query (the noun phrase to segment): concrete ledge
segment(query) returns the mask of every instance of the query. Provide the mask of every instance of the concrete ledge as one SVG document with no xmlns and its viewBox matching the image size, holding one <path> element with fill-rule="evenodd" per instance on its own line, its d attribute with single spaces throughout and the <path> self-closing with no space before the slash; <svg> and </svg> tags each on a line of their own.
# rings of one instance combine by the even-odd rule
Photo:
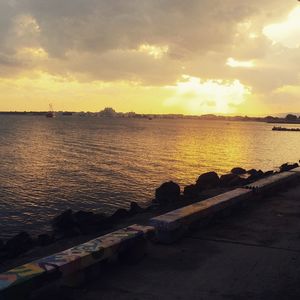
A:
<svg viewBox="0 0 300 300">
<path fill-rule="evenodd" d="M 251 190 L 243 188 L 239 188 L 228 192 L 214 197 L 179 209 L 160 216 L 154 218 L 150 220 L 150 224 L 155 227 L 156 236 L 160 242 L 167 243 L 171 243 L 175 241 L 181 237 L 193 222 L 198 221 L 199 219 L 214 215 L 216 213 L 230 207 L 235 204 L 243 200 L 250 198 L 252 194 Z"/>
<path fill-rule="evenodd" d="M 25 298 L 25 295 L 48 284 L 65 277 L 83 270 L 92 265 L 100 262 L 126 250 L 132 246 L 136 240 L 140 241 L 143 238 L 147 237 L 147 235 L 154 231 L 154 227 L 146 226 L 133 225 L 126 228 L 113 232 L 72 248 L 45 258 L 40 259 L 0 274 L 0 299 L 15 299 L 19 297 Z"/>
<path fill-rule="evenodd" d="M 291 181 L 297 177 L 298 176 L 296 171 L 287 171 L 289 172 L 284 172 L 273 175 L 262 179 L 252 183 L 246 186 L 246 188 L 251 189 L 258 193 L 262 193 L 276 189 L 282 187 L 282 185 Z"/>
</svg>

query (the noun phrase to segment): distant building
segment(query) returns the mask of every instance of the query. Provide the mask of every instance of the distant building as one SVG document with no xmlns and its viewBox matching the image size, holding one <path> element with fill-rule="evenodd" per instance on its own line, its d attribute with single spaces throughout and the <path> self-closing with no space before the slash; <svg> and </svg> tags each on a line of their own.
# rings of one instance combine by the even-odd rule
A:
<svg viewBox="0 0 300 300">
<path fill-rule="evenodd" d="M 98 113 L 99 116 L 102 117 L 112 118 L 117 116 L 117 112 L 112 108 L 106 107 L 108 108 L 106 108 Z"/>
<path fill-rule="evenodd" d="M 292 114 L 288 114 L 285 119 L 289 121 L 297 121 L 298 117 L 297 116 Z"/>
</svg>

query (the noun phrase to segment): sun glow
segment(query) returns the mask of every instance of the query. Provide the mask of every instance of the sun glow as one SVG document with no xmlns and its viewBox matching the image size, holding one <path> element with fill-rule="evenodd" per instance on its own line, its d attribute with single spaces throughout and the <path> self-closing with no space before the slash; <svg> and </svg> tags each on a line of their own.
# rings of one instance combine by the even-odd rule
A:
<svg viewBox="0 0 300 300">
<path fill-rule="evenodd" d="M 210 80 L 204 81 L 199 78 L 186 75 L 184 75 L 181 81 L 178 81 L 175 87 L 167 87 L 175 91 L 175 95 L 164 102 L 165 106 L 178 106 L 183 108 L 188 114 L 211 113 L 218 113 L 227 114 L 235 112 L 240 104 L 244 102 L 250 93 L 250 89 L 241 84 L 239 80 L 230 81 L 218 80 Z"/>
<path fill-rule="evenodd" d="M 263 32 L 269 39 L 273 41 L 274 44 L 278 43 L 283 45 L 288 48 L 298 48 L 300 45 L 300 7 L 297 7 L 289 14 L 287 20 L 281 23 L 277 23 L 266 26 L 263 30 Z"/>
</svg>

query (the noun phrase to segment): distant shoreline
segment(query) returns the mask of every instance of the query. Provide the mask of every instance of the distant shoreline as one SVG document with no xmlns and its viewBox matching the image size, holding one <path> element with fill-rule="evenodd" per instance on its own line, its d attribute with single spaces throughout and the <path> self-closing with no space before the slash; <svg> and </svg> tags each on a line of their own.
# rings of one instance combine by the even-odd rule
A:
<svg viewBox="0 0 300 300">
<path fill-rule="evenodd" d="M 63 111 L 59 111 L 54 113 L 57 114 L 55 115 L 65 117 L 72 116 L 89 117 L 89 116 L 102 118 L 109 119 L 107 118 L 118 119 L 122 119 L 126 118 L 131 119 L 150 119 L 148 120 L 157 119 L 186 119 L 201 120 L 224 121 L 232 121 L 255 122 L 263 122 L 273 124 L 300 124 L 300 118 L 291 120 L 286 118 L 274 117 L 270 116 L 266 117 L 259 117 L 237 116 L 221 116 L 209 114 L 210 115 L 202 115 L 198 116 L 194 115 L 165 114 L 148 114 L 126 113 L 117 113 L 114 115 L 105 115 L 100 112 L 99 113 L 93 112 L 77 112 Z M 0 111 L 0 115 L 5 115 L 28 116 L 44 116 L 49 112 L 45 111 L 32 112 L 6 111 Z"/>
</svg>

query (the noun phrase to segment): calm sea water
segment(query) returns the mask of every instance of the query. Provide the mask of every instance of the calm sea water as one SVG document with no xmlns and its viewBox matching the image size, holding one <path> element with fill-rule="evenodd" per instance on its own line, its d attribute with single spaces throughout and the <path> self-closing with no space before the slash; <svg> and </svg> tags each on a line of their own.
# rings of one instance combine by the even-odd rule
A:
<svg viewBox="0 0 300 300">
<path fill-rule="evenodd" d="M 194 182 L 198 175 L 204 172 L 214 170 L 221 174 L 230 171 L 232 167 L 239 166 L 246 168 L 260 168 L 264 170 L 272 169 L 287 161 L 298 161 L 300 157 L 300 134 L 296 132 L 272 132 L 272 124 L 189 120 L 159 120 L 111 119 L 68 117 L 49 119 L 33 116 L 0 116 L 0 230 L 2 238 L 6 238 L 22 230 L 27 230 L 36 233 L 45 229 L 51 218 L 66 209 L 112 212 L 118 207 L 127 207 L 131 201 L 146 203 L 153 197 L 155 189 L 164 181 L 173 180 L 183 186 Z"/>
</svg>

